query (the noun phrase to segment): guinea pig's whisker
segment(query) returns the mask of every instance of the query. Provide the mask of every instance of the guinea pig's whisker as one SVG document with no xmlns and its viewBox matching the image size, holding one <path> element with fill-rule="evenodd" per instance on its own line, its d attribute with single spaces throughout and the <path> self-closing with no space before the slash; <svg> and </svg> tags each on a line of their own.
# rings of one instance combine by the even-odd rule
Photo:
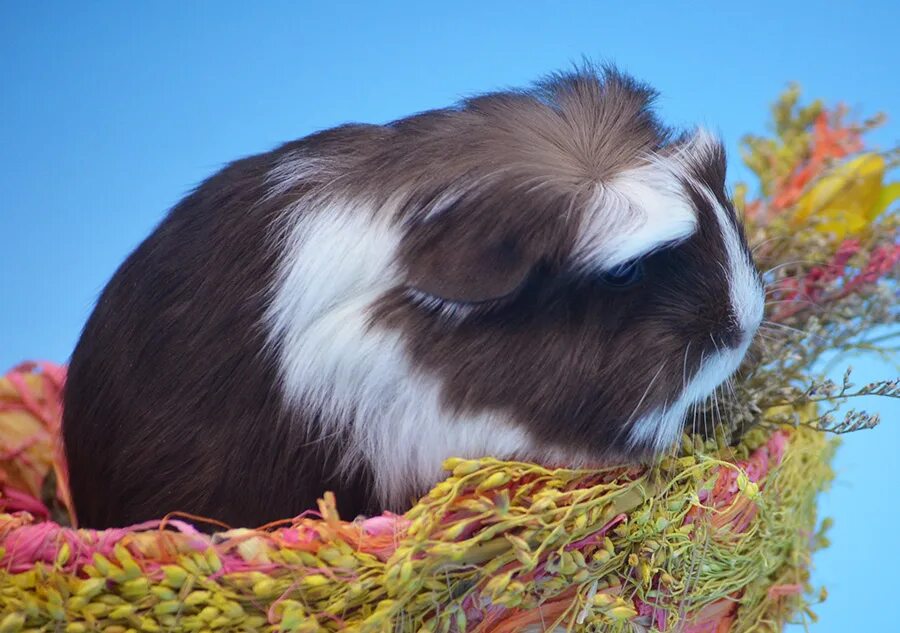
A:
<svg viewBox="0 0 900 633">
<path fill-rule="evenodd" d="M 786 303 L 806 303 L 811 305 L 818 306 L 817 303 L 808 298 L 795 298 L 791 299 L 778 299 L 765 302 L 764 306 L 768 307 L 774 305 Z"/>
<path fill-rule="evenodd" d="M 714 388 L 714 404 L 716 409 L 717 423 L 720 427 L 723 423 L 723 418 L 720 406 L 720 391 L 723 385 L 719 384 Z M 717 354 L 722 353 L 719 344 L 715 341 L 714 337 L 710 334 L 713 344 L 716 349 Z M 716 425 L 714 422 L 713 427 L 713 435 L 715 435 Z"/>
<path fill-rule="evenodd" d="M 751 247 L 751 254 L 755 254 L 757 250 L 763 246 L 772 242 L 776 240 L 783 239 L 787 239 L 779 236 L 773 236 L 762 241 Z"/>
<path fill-rule="evenodd" d="M 768 320 L 764 320 L 761 325 L 761 327 L 770 328 L 776 328 L 814 338 L 824 341 L 824 337 L 805 330 Z"/>
<path fill-rule="evenodd" d="M 705 404 L 703 405 L 698 405 L 696 411 L 696 429 L 695 433 L 699 434 L 703 420 L 704 414 L 704 410 Z"/>
<path fill-rule="evenodd" d="M 727 432 L 726 420 L 727 406 L 727 402 L 725 402 L 725 387 L 724 383 L 717 388 L 717 408 L 719 420 L 718 423 L 723 431 Z"/>
<path fill-rule="evenodd" d="M 735 403 L 739 402 L 739 398 L 735 388 L 735 380 L 732 375 L 726 382 L 726 383 L 733 398 Z"/>
<path fill-rule="evenodd" d="M 764 296 L 768 298 L 774 295 L 782 294 L 786 291 L 796 294 L 796 297 L 801 297 L 809 300 L 809 296 L 805 292 L 800 292 L 801 289 L 797 288 L 788 288 L 780 287 L 778 283 L 790 278 L 785 278 L 774 283 L 768 285 L 767 289 L 764 292 Z"/>
<path fill-rule="evenodd" d="M 784 262 L 776 265 L 761 273 L 765 276 L 783 268 L 795 265 L 802 264 L 815 266 L 819 266 L 827 264 L 827 262 L 823 260 L 792 260 L 794 261 Z"/>
<path fill-rule="evenodd" d="M 763 281 L 765 291 L 768 292 L 779 290 L 791 289 L 784 287 L 787 282 L 795 282 L 803 279 L 808 276 L 809 271 L 804 269 L 793 272 L 771 276 L 767 273 Z"/>
<path fill-rule="evenodd" d="M 702 420 L 703 426 L 704 436 L 708 435 L 708 419 L 709 399 L 708 397 L 703 401 L 702 416 Z M 700 365 L 703 365 L 704 354 L 702 351 Z"/>
<path fill-rule="evenodd" d="M 706 432 L 706 412 L 709 405 L 709 398 L 707 398 L 701 403 L 697 403 L 700 407 L 699 416 L 700 420 L 699 421 L 703 423 L 703 429 L 704 435 Z M 705 350 L 700 353 L 700 366 L 703 367 L 703 360 L 706 355 Z M 699 425 L 697 428 L 699 429 Z"/>
<path fill-rule="evenodd" d="M 765 293 L 768 294 L 775 292 L 786 290 L 794 290 L 794 289 L 782 287 L 784 282 L 791 281 L 798 279 L 802 279 L 808 276 L 806 272 L 783 276 L 766 284 Z"/>
<path fill-rule="evenodd" d="M 655 382 L 663 370 L 666 364 L 664 361 L 648 384 L 642 396 L 625 422 L 615 436 L 615 440 L 618 440 L 625 431 L 628 430 L 631 423 L 649 393 Z"/>
<path fill-rule="evenodd" d="M 677 442 L 673 442 L 669 447 L 666 447 L 666 455 L 674 455 L 676 451 Z M 662 411 L 662 415 L 664 419 L 668 411 L 668 396 L 664 401 Z"/>
<path fill-rule="evenodd" d="M 763 340 L 769 342 L 784 342 L 784 337 L 778 335 L 778 330 L 765 330 L 761 329 L 757 331 L 757 336 Z"/>
<path fill-rule="evenodd" d="M 737 455 L 729 440 L 729 431 L 733 432 L 734 427 L 730 425 L 722 428 L 726 431 L 725 440 L 725 449 L 729 454 L 731 461 L 735 462 L 739 461 Z M 725 398 L 725 387 L 727 386 L 734 395 L 734 390 L 731 377 L 722 385 L 722 397 Z M 735 395 L 735 403 L 737 400 L 736 393 Z M 724 425 L 724 420 L 719 422 Z M 727 401 L 725 401 L 726 405 Z"/>
<path fill-rule="evenodd" d="M 691 432 L 692 438 L 696 433 L 697 423 L 698 407 L 694 404 L 691 409 Z"/>
<path fill-rule="evenodd" d="M 716 424 L 721 424 L 722 420 L 722 416 L 720 408 L 720 393 L 721 385 L 717 385 L 714 390 L 714 396 L 713 401 L 715 409 L 714 412 L 715 413 L 714 418 Z M 712 430 L 715 432 L 715 423 Z"/>
<path fill-rule="evenodd" d="M 806 277 L 810 271 L 806 270 L 799 270 L 792 273 L 786 274 L 779 276 L 768 283 L 767 286 L 771 287 L 776 286 L 783 281 Z"/>
<path fill-rule="evenodd" d="M 689 340 L 684 352 L 683 361 L 682 384 L 682 393 L 685 391 L 687 383 L 686 376 L 686 372 L 687 360 L 691 342 Z M 672 456 L 676 458 L 680 446 L 680 442 L 674 442 L 672 448 Z M 687 411 L 692 413 L 693 406 Z M 682 433 L 683 431 L 683 424 L 682 426 Z"/>
<path fill-rule="evenodd" d="M 711 410 L 711 418 L 712 422 L 711 427 L 712 434 L 711 432 L 710 438 L 715 438 L 716 434 L 717 425 L 721 424 L 721 414 L 719 410 L 719 385 L 713 390 L 713 407 Z"/>
<path fill-rule="evenodd" d="M 727 430 L 723 413 L 723 409 L 727 410 L 726 406 L 727 402 L 720 402 L 725 399 L 724 392 L 724 385 L 727 384 L 731 386 L 732 377 L 730 376 L 724 383 L 717 385 L 714 391 L 714 400 L 718 425 L 722 428 L 723 432 Z M 713 343 L 718 353 L 720 350 L 719 346 L 714 339 Z M 729 452 L 731 452 L 731 457 L 736 458 L 733 451 L 729 448 Z M 717 426 L 713 425 L 713 433 L 715 436 L 716 427 Z"/>
</svg>

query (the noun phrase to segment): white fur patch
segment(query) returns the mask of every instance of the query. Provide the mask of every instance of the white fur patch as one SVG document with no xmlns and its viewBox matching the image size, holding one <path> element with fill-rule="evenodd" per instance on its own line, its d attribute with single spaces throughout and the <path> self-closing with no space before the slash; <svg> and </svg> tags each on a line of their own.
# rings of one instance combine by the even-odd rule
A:
<svg viewBox="0 0 900 633">
<path fill-rule="evenodd" d="M 750 257 L 741 243 L 736 228 L 727 218 L 721 205 L 716 204 L 715 207 L 718 220 L 724 234 L 724 239 L 729 261 L 729 287 L 732 309 L 738 324 L 747 337 L 753 337 L 763 318 L 765 301 L 765 291 L 760 279 L 753 267 Z"/>
<path fill-rule="evenodd" d="M 764 311 L 765 291 L 752 263 L 750 256 L 742 245 L 736 226 L 729 220 L 726 210 L 706 187 L 698 188 L 708 200 L 715 212 L 725 246 L 728 260 L 727 267 L 731 304 L 737 323 L 748 337 L 752 337 L 761 323 Z M 712 134 L 702 128 L 695 136 L 687 151 L 693 153 L 711 152 L 718 142 Z"/>
<path fill-rule="evenodd" d="M 696 231 L 698 221 L 697 215 L 685 193 L 681 180 L 680 165 L 676 162 L 655 161 L 644 166 L 624 171 L 607 185 L 597 185 L 594 202 L 586 212 L 586 221 L 581 229 L 576 247 L 576 258 L 589 268 L 610 269 L 669 245 L 683 241 Z"/>
<path fill-rule="evenodd" d="M 656 453 L 661 453 L 671 448 L 681 435 L 686 415 L 691 405 L 703 401 L 713 393 L 715 389 L 732 375 L 740 365 L 750 344 L 749 336 L 740 348 L 722 350 L 702 361 L 700 368 L 687 384 L 677 400 L 670 405 L 653 411 L 635 422 L 629 432 L 628 442 L 631 447 L 649 447 Z"/>
<path fill-rule="evenodd" d="M 336 470 L 349 472 L 367 462 L 374 472 L 377 495 L 390 507 L 402 506 L 410 501 L 403 496 L 413 489 L 426 489 L 442 478 L 441 465 L 445 458 L 533 453 L 529 437 L 498 414 L 490 413 L 467 418 L 454 417 L 442 406 L 439 380 L 415 371 L 408 360 L 400 334 L 369 327 L 369 307 L 400 279 L 393 262 L 400 235 L 388 222 L 372 219 L 390 215 L 331 201 L 328 208 L 305 210 L 303 217 L 287 219 L 292 226 L 286 233 L 285 252 L 267 319 L 271 344 L 277 353 L 288 406 L 320 410 L 325 427 L 311 430 L 309 441 L 327 441 L 330 434 L 349 429 L 352 440 Z"/>
</svg>

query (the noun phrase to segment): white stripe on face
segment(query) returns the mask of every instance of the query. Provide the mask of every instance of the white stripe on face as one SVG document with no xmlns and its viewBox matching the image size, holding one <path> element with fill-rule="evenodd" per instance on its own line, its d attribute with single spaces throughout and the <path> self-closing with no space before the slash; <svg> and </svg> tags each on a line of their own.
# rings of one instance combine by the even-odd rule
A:
<svg viewBox="0 0 900 633">
<path fill-rule="evenodd" d="M 607 270 L 649 254 L 662 247 L 684 241 L 697 230 L 697 215 L 684 190 L 681 166 L 675 161 L 657 160 L 646 165 L 625 171 L 606 185 L 597 185 L 575 248 L 576 258 L 585 269 Z"/>
<path fill-rule="evenodd" d="M 749 342 L 759 326 L 763 317 L 765 292 L 760 279 L 753 265 L 750 254 L 741 241 L 736 224 L 729 216 L 728 212 L 707 187 L 698 187 L 712 207 L 716 217 L 725 247 L 727 258 L 727 272 L 732 311 L 737 324 L 744 333 L 745 338 Z M 701 130 L 695 137 L 690 150 L 697 152 L 712 152 L 719 142 L 708 132 Z"/>
</svg>

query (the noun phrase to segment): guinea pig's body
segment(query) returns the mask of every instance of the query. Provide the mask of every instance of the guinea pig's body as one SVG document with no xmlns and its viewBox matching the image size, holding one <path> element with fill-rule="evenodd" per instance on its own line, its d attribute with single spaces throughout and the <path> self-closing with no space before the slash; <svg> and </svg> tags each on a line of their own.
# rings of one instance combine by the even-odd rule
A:
<svg viewBox="0 0 900 633">
<path fill-rule="evenodd" d="M 494 93 L 383 126 L 350 125 L 316 134 L 271 152 L 232 163 L 185 198 L 123 264 L 105 289 L 70 361 L 63 427 L 73 498 L 80 524 L 89 527 L 124 525 L 181 510 L 237 525 L 256 525 L 309 510 L 326 489 L 335 491 L 344 516 L 403 508 L 440 478 L 445 457 L 489 455 L 570 464 L 615 458 L 645 458 L 668 450 L 679 436 L 688 407 L 704 398 L 737 368 L 762 317 L 763 291 L 735 214 L 724 193 L 724 152 L 705 134 L 672 138 L 649 111 L 652 92 L 617 73 L 585 71 L 550 79 L 531 91 Z"/>
</svg>

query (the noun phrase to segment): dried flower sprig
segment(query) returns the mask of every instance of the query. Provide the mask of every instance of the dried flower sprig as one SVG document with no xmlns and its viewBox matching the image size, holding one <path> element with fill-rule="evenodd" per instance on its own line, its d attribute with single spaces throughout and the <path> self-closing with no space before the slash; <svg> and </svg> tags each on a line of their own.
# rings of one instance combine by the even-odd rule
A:
<svg viewBox="0 0 900 633">
<path fill-rule="evenodd" d="M 891 171 L 898 163 L 900 148 L 882 153 L 866 148 L 865 135 L 886 120 L 881 114 L 859 122 L 850 120 L 847 107 L 828 108 L 819 100 L 802 107 L 799 86 L 791 85 L 774 106 L 771 136 L 745 136 L 742 151 L 745 162 L 758 179 L 756 198 L 748 199 L 749 185 L 739 185 L 734 193 L 737 207 L 743 210 L 756 257 L 767 284 L 767 312 L 761 335 L 740 376 L 729 386 L 734 398 L 717 397 L 698 414 L 725 420 L 738 434 L 762 420 L 760 413 L 788 405 L 797 409 L 811 403 L 823 403 L 831 408 L 805 422 L 826 431 L 843 433 L 876 425 L 879 416 L 861 411 L 849 411 L 839 422 L 833 417 L 847 399 L 865 396 L 897 397 L 897 379 L 866 384 L 851 394 L 845 388 L 835 389 L 825 376 L 845 357 L 862 353 L 876 354 L 890 362 L 896 362 L 897 345 L 891 346 L 900 336 L 898 300 L 900 273 L 900 219 L 897 212 L 900 182 L 890 182 Z"/>
</svg>

